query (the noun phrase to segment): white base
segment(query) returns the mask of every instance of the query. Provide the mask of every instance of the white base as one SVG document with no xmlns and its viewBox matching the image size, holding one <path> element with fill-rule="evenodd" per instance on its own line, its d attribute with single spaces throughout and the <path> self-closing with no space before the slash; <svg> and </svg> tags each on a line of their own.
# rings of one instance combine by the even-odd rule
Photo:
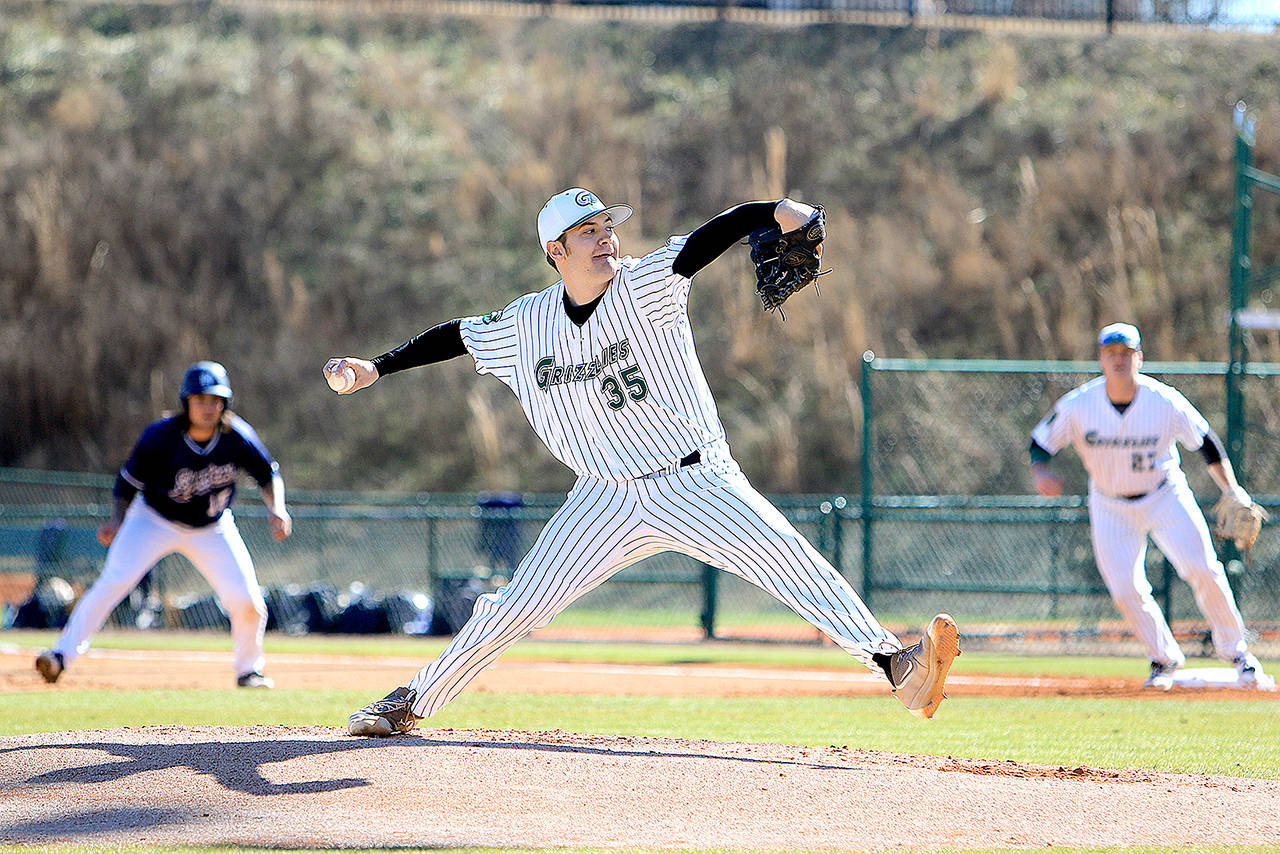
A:
<svg viewBox="0 0 1280 854">
<path fill-rule="evenodd" d="M 1177 670 L 1172 676 L 1173 687 L 1191 689 L 1254 689 L 1264 691 L 1275 691 L 1274 679 L 1263 673 L 1258 678 L 1256 685 L 1240 685 L 1238 675 L 1234 667 L 1214 667 L 1212 668 L 1185 668 Z"/>
</svg>

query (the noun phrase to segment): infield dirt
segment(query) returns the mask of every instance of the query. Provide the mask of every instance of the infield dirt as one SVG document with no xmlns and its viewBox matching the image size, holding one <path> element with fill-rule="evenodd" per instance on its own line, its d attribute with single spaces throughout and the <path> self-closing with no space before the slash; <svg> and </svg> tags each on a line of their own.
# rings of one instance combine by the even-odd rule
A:
<svg viewBox="0 0 1280 854">
<path fill-rule="evenodd" d="M 0 782 L 6 793 L 0 841 L 11 843 L 219 843 L 279 847 L 588 846 L 602 848 L 734 848 L 764 850 L 924 850 L 995 847 L 1251 844 L 1280 839 L 1280 781 L 1024 765 L 850 750 L 543 732 L 432 730 L 390 740 L 355 739 L 332 727 L 248 727 L 152 727 L 19 736 L 0 740 Z M 1195 816 L 1195 821 L 1171 821 L 1169 816 Z"/>
<path fill-rule="evenodd" d="M 0 843 L 178 843 L 289 847 L 585 846 L 599 848 L 735 848 L 759 850 L 926 850 L 995 847 L 1263 844 L 1280 842 L 1280 781 L 1026 764 L 826 748 L 544 732 L 432 729 L 391 740 L 354 739 L 335 727 L 193 727 L 167 726 L 22 735 L 0 739 Z M 700 692 L 719 696 L 883 692 L 882 683 L 859 671 L 781 671 L 706 665 L 651 667 L 510 661 L 483 673 L 472 690 L 658 694 Z M 127 690 L 132 687 L 206 687 L 229 677 L 224 653 L 101 651 L 82 661 L 63 677 L 81 689 Z M 275 654 L 271 669 L 281 687 L 347 687 L 378 692 L 407 681 L 421 661 Z M 952 694 L 1030 693 L 1145 697 L 1135 680 L 1027 679 L 959 674 Z M 44 686 L 31 668 L 28 651 L 0 653 L 0 689 L 40 692 L 62 686 Z"/>
</svg>

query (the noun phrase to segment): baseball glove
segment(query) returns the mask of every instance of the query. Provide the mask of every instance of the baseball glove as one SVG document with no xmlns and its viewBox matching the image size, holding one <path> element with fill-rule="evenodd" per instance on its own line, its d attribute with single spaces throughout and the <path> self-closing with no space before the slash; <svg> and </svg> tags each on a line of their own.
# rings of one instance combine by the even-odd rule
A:
<svg viewBox="0 0 1280 854">
<path fill-rule="evenodd" d="M 1213 510 L 1215 517 L 1214 534 L 1225 540 L 1230 540 L 1247 556 L 1251 550 L 1260 532 L 1262 525 L 1269 517 L 1266 511 L 1252 500 L 1242 488 L 1241 490 L 1224 492 L 1221 498 Z"/>
<path fill-rule="evenodd" d="M 825 238 L 825 210 L 819 205 L 805 226 L 784 234 L 779 226 L 753 231 L 748 238 L 751 249 L 751 259 L 756 268 L 756 290 L 766 311 L 779 309 L 790 296 L 805 287 L 830 270 L 820 271 L 821 245 Z"/>
</svg>

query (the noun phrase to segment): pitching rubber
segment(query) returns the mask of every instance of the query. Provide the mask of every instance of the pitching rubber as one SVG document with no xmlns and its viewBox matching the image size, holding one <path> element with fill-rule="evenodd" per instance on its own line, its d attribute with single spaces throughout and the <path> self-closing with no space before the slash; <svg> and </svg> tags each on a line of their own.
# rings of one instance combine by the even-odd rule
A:
<svg viewBox="0 0 1280 854">
<path fill-rule="evenodd" d="M 945 681 L 954 660 L 960 654 L 958 628 L 953 616 L 944 613 L 936 616 L 931 622 L 924 636 L 925 646 L 922 657 L 928 664 L 930 671 L 927 685 L 928 701 L 918 708 L 908 709 L 913 715 L 927 719 L 933 716 L 944 697 Z"/>
</svg>

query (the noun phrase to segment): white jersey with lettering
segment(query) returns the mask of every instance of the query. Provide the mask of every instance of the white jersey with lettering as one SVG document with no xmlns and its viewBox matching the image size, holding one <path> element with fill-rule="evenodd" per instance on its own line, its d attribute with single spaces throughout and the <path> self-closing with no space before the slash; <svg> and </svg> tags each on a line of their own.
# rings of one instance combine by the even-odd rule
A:
<svg viewBox="0 0 1280 854">
<path fill-rule="evenodd" d="M 672 272 L 672 265 L 687 238 L 680 236 L 639 260 L 628 256 L 586 323 L 579 327 L 565 313 L 563 282 L 516 300 L 500 312 L 461 320 L 460 334 L 480 373 L 495 375 L 514 391 L 535 431 L 554 455 L 579 475 L 619 482 L 666 470 L 693 451 L 724 440 L 725 433 L 695 350 L 687 309 L 690 280 Z"/>
<path fill-rule="evenodd" d="M 673 550 L 733 573 L 773 595 L 876 673 L 884 674 L 873 655 L 900 649 L 899 639 L 882 627 L 841 574 L 747 480 L 730 455 L 716 408 L 695 351 L 687 311 L 690 279 L 673 274 L 672 266 L 686 238 L 674 236 L 660 249 L 638 260 L 628 257 L 585 324 L 580 327 L 565 314 L 563 282 L 515 301 L 500 313 L 461 321 L 461 337 L 481 373 L 494 373 L 515 392 L 536 432 L 555 455 L 580 475 L 566 502 L 550 519 L 503 589 L 479 597 L 469 620 L 439 657 L 414 676 L 412 711 L 419 716 L 433 715 L 509 647 L 622 569 L 659 552 Z"/>
<path fill-rule="evenodd" d="M 1035 427 L 1031 436 L 1045 451 L 1056 453 L 1070 443 L 1076 449 L 1090 477 L 1089 512 L 1096 563 L 1116 605 L 1156 663 L 1181 666 L 1186 659 L 1156 601 L 1146 571 L 1147 540 L 1149 536 L 1192 589 L 1198 605 L 1210 625 L 1217 654 L 1228 662 L 1247 653 L 1243 622 L 1204 519 L 1180 467 L 1176 442 L 1193 451 L 1200 448 L 1209 432 L 1209 424 L 1178 390 L 1140 374 L 1137 394 L 1121 414 L 1106 396 L 1104 376 L 1090 381 L 1063 396 L 1050 414 Z"/>
<path fill-rule="evenodd" d="M 1199 450 L 1209 431 L 1209 424 L 1179 391 L 1146 375 L 1138 375 L 1138 393 L 1121 414 L 1107 397 L 1104 377 L 1095 378 L 1063 396 L 1050 414 L 1033 429 L 1032 438 L 1043 448 L 1054 455 L 1069 443 L 1077 450 L 1094 486 L 1106 496 L 1138 495 L 1151 492 L 1166 480 L 1185 480 L 1175 442 L 1180 442 L 1189 450 Z"/>
</svg>

